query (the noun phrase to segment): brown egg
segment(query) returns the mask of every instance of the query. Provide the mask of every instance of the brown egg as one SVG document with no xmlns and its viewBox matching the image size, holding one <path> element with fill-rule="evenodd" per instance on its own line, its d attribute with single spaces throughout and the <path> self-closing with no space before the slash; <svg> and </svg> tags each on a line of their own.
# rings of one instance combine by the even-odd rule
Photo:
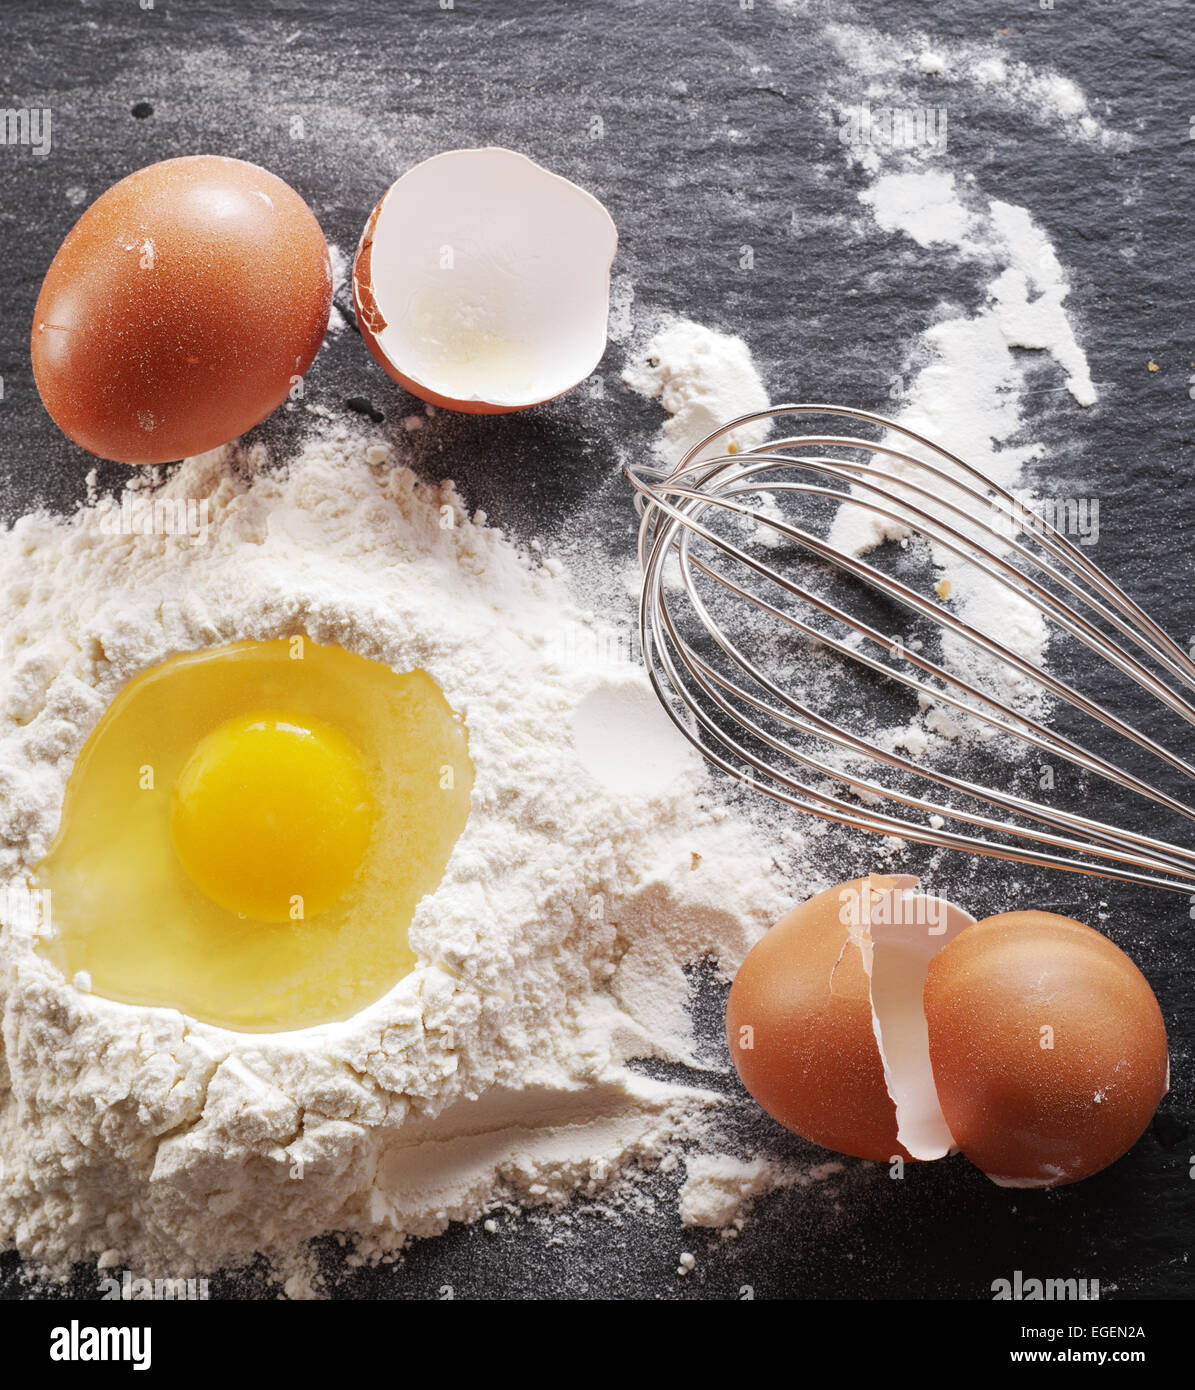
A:
<svg viewBox="0 0 1195 1390">
<path fill-rule="evenodd" d="M 832 1150 L 882 1162 L 895 1155 L 909 1156 L 897 1139 L 896 1109 L 888 1091 L 873 1025 L 868 976 L 859 935 L 850 931 L 850 896 L 859 897 L 867 884 L 874 893 L 914 881 L 873 875 L 822 891 L 781 918 L 750 951 L 734 981 L 728 1001 L 726 1025 L 730 1053 L 743 1084 L 765 1111 L 793 1132 Z"/>
<path fill-rule="evenodd" d="M 1147 1126 L 1168 1086 L 1167 1040 L 1161 1013 L 1148 983 L 1130 959 L 1105 936 L 1072 919 L 1042 911 L 1023 911 L 989 917 L 964 930 L 932 960 L 924 992 L 933 1073 L 942 1110 L 957 1145 L 994 1181 L 1009 1186 L 1044 1187 L 1070 1183 L 1101 1170 L 1128 1150 Z"/>
<path fill-rule="evenodd" d="M 46 409 L 65 434 L 95 455 L 127 463 L 152 464 L 175 460 L 231 441 L 274 411 L 310 366 L 326 330 L 333 286 L 327 245 L 314 215 L 300 196 L 278 177 L 248 162 L 216 156 L 195 156 L 164 161 L 137 171 L 110 188 L 88 208 L 64 241 L 47 272 L 36 306 L 32 335 L 33 372 Z"/>
</svg>

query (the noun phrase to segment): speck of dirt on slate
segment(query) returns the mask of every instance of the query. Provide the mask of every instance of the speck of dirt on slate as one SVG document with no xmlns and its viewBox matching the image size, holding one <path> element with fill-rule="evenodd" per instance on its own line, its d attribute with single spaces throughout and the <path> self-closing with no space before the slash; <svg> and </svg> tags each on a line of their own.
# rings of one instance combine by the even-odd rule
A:
<svg viewBox="0 0 1195 1390">
<path fill-rule="evenodd" d="M 359 414 L 368 416 L 374 424 L 382 424 L 385 418 L 383 412 L 377 409 L 369 399 L 364 397 L 352 397 L 345 401 L 346 408 Z"/>
</svg>

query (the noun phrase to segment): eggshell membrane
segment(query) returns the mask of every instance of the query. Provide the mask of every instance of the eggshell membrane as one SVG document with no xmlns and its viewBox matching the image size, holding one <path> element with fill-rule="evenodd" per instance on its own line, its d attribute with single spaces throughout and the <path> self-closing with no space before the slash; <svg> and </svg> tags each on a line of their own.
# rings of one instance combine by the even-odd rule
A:
<svg viewBox="0 0 1195 1390">
<path fill-rule="evenodd" d="M 957 1144 L 995 1183 L 1018 1187 L 1050 1187 L 1089 1177 L 1122 1156 L 1145 1130 L 1168 1086 L 1167 1042 L 1162 1016 L 1150 986 L 1130 958 L 1103 935 L 1067 917 L 1039 910 L 990 916 L 964 931 L 930 963 L 924 998 L 932 1065 L 941 1107 Z M 1041 1047 L 1042 1028 L 1053 1028 L 1053 1049 Z"/>
<path fill-rule="evenodd" d="M 896 1107 L 888 1092 L 874 1028 L 869 975 L 869 943 L 843 922 L 845 895 L 913 887 L 916 879 L 873 875 L 829 888 L 802 903 L 780 919 L 750 951 L 732 984 L 726 1014 L 727 1038 L 734 1064 L 746 1088 L 766 1112 L 792 1131 L 824 1147 L 862 1158 L 885 1161 L 896 1155 L 912 1158 L 897 1137 Z"/>
<path fill-rule="evenodd" d="M 467 413 L 508 413 L 539 404 L 571 389 L 592 372 L 605 351 L 609 301 L 609 272 L 617 246 L 617 231 L 607 210 L 586 191 L 514 151 L 491 147 L 447 152 L 416 165 L 393 184 L 374 209 L 360 239 L 353 269 L 354 303 L 363 338 L 380 366 L 405 389 L 436 406 Z M 412 306 L 428 295 L 444 303 L 444 314 L 514 344 L 525 345 L 535 362 L 533 384 L 526 390 L 488 389 L 483 381 L 465 391 L 447 382 L 425 358 L 411 320 Z"/>
<path fill-rule="evenodd" d="M 159 464 L 201 452 L 233 439 L 272 413 L 312 363 L 325 333 L 331 304 L 332 278 L 327 246 L 316 218 L 301 197 L 277 176 L 245 161 L 206 155 L 166 160 L 135 172 L 109 189 L 86 210 L 51 263 L 36 304 L 31 345 L 35 379 L 47 410 L 66 435 L 97 456 L 133 464 Z"/>
<path fill-rule="evenodd" d="M 895 1105 L 898 1137 L 908 1152 L 918 1160 L 940 1159 L 954 1149 L 953 1137 L 939 1103 L 931 1061 L 923 998 L 929 966 L 935 956 L 976 920 L 969 913 L 943 899 L 903 889 L 871 898 L 866 930 L 871 940 L 870 992 L 875 1038 L 882 1062 L 887 1090 Z"/>
</svg>

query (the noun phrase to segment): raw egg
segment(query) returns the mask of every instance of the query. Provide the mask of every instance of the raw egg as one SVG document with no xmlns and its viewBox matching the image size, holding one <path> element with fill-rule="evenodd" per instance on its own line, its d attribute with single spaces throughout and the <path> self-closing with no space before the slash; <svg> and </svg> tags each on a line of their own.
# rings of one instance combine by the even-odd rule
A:
<svg viewBox="0 0 1195 1390">
<path fill-rule="evenodd" d="M 516 152 L 497 147 L 448 151 L 412 167 L 382 196 L 362 233 L 353 268 L 354 307 L 364 340 L 383 369 L 404 388 L 432 404 L 469 413 L 499 413 L 525 409 L 571 389 L 592 372 L 606 349 L 610 272 L 618 235 L 609 213 L 591 194 Z"/>
<path fill-rule="evenodd" d="M 70 979 L 84 972 L 94 993 L 125 1002 L 172 1007 L 219 1026 L 248 1031 L 284 1030 L 344 1019 L 380 997 L 415 964 L 406 933 L 420 899 L 437 886 L 468 814 L 473 775 L 465 729 L 434 682 L 422 671 L 400 673 L 356 655 L 297 636 L 177 656 L 136 678 L 117 696 L 86 743 L 69 778 L 59 833 L 35 874 L 36 888 L 49 890 L 50 926 L 39 947 Z"/>
<path fill-rule="evenodd" d="M 1019 1187 L 1052 1187 L 1085 1178 L 1111 1164 L 1131 1147 L 1146 1128 L 1168 1088 L 1168 1048 L 1163 1018 L 1151 988 L 1132 960 L 1105 936 L 1073 919 L 1042 911 L 1023 911 L 994 916 L 976 923 L 941 951 L 931 964 L 924 994 L 933 1069 L 943 1114 L 961 1151 L 998 1184 Z"/>
<path fill-rule="evenodd" d="M 67 436 L 95 455 L 129 464 L 155 464 L 179 459 L 229 442 L 271 414 L 308 370 L 327 328 L 333 281 L 327 245 L 313 212 L 294 190 L 270 172 L 243 161 L 213 155 L 166 160 L 133 173 L 106 191 L 85 211 L 51 262 L 36 303 L 31 345 L 34 376 L 46 410 Z"/>
</svg>

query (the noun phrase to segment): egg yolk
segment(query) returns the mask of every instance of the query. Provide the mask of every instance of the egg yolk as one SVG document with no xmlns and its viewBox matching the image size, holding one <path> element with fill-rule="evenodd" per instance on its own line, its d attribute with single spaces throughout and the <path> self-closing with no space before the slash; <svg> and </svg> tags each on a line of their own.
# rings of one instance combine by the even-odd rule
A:
<svg viewBox="0 0 1195 1390">
<path fill-rule="evenodd" d="M 175 784 L 171 812 L 171 832 L 175 851 L 192 881 L 214 901 L 236 914 L 266 922 L 299 920 L 320 914 L 349 889 L 370 841 L 372 810 L 366 776 L 356 751 L 341 733 L 324 722 L 280 712 L 269 712 L 230 719 L 201 740 Z"/>
<path fill-rule="evenodd" d="M 426 671 L 401 671 L 300 635 L 176 655 L 133 679 L 113 700 L 80 752 L 68 781 L 58 834 L 30 878 L 49 906 L 36 949 L 69 979 L 107 999 L 175 1009 L 207 1023 L 248 1032 L 279 1032 L 344 1020 L 381 997 L 417 964 L 408 932 L 422 898 L 436 890 L 469 814 L 474 771 L 464 724 Z"/>
</svg>

